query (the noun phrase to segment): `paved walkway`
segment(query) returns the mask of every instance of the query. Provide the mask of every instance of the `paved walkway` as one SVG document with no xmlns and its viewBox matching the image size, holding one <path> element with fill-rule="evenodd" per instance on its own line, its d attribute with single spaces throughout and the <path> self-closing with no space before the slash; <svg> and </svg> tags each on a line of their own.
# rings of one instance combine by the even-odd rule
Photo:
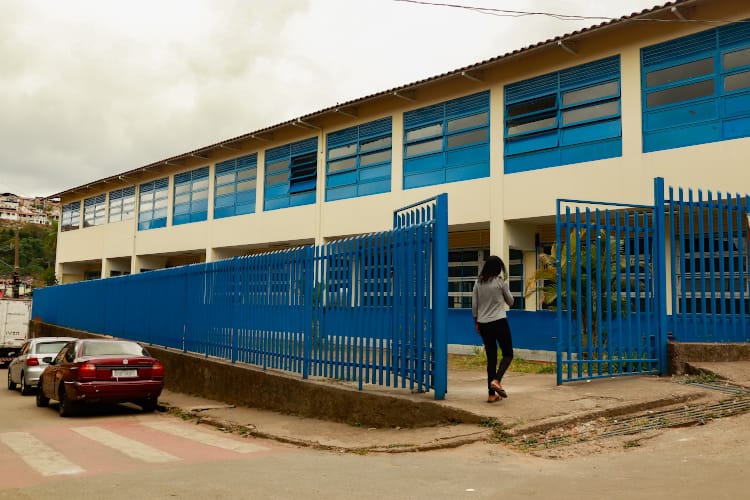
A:
<svg viewBox="0 0 750 500">
<path fill-rule="evenodd" d="M 491 437 L 495 423 L 501 425 L 504 431 L 514 435 L 535 432 L 577 421 L 632 413 L 684 403 L 725 399 L 727 394 L 683 383 L 687 377 L 635 376 L 570 383 L 557 387 L 555 375 L 507 373 L 503 382 L 510 397 L 497 403 L 486 404 L 485 373 L 481 370 L 452 370 L 449 374 L 448 393 L 444 401 L 434 401 L 433 393 L 411 394 L 407 391 L 368 385 L 364 390 L 368 393 L 399 397 L 462 409 L 484 418 L 487 425 L 459 424 L 417 428 L 367 428 L 355 425 L 323 421 L 250 408 L 235 407 L 218 402 L 173 392 L 165 391 L 160 399 L 162 405 L 200 417 L 203 421 L 235 431 L 302 445 L 328 449 L 400 452 L 455 446 Z M 694 367 L 750 388 L 750 362 L 690 363 Z"/>
</svg>

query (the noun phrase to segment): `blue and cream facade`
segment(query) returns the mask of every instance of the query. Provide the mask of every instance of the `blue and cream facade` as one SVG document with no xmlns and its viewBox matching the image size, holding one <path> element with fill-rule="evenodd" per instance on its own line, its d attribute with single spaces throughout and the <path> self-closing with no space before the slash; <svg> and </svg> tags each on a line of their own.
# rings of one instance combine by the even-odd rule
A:
<svg viewBox="0 0 750 500">
<path fill-rule="evenodd" d="M 62 283 L 127 274 L 333 240 L 391 228 L 393 209 L 445 192 L 449 203 L 449 306 L 455 309 L 467 308 L 474 278 L 488 253 L 500 254 L 508 263 L 518 308 L 535 309 L 535 302 L 522 300 L 524 282 L 535 267 L 537 253 L 553 241 L 556 198 L 580 199 L 651 204 L 655 176 L 671 184 L 750 193 L 750 5 L 740 1 L 699 1 L 683 0 L 568 35 L 448 73 L 352 101 L 59 193 L 62 205 L 56 274 Z"/>
</svg>

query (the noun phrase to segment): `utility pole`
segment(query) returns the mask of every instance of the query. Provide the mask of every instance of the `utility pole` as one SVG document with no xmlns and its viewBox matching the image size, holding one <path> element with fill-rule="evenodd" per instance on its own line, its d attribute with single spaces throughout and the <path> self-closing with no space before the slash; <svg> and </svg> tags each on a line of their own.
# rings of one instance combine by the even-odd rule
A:
<svg viewBox="0 0 750 500">
<path fill-rule="evenodd" d="M 20 264 L 19 251 L 20 253 L 20 238 L 19 233 L 20 229 L 20 225 L 17 221 L 16 225 L 15 238 L 14 248 L 15 252 L 14 265 L 14 269 L 12 277 L 12 294 L 14 298 L 19 298 L 20 288 L 19 276 Z"/>
</svg>

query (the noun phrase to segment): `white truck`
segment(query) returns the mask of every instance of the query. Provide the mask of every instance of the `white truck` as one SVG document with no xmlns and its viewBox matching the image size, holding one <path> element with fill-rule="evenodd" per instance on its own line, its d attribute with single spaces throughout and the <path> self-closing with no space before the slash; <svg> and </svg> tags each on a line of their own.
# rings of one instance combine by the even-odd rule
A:
<svg viewBox="0 0 750 500">
<path fill-rule="evenodd" d="M 18 355 L 22 345 L 27 338 L 28 334 L 28 325 L 30 320 L 32 300 L 28 299 L 10 299 L 4 298 L 0 300 L 0 366 L 7 366 L 11 360 L 13 356 Z"/>
</svg>

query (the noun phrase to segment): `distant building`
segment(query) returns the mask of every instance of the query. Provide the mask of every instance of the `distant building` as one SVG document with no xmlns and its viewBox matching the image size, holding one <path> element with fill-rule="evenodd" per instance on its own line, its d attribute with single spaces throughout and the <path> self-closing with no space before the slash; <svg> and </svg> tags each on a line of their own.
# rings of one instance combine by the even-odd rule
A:
<svg viewBox="0 0 750 500">
<path fill-rule="evenodd" d="M 26 224 L 49 225 L 54 221 L 59 221 L 60 213 L 60 208 L 58 200 L 49 200 L 42 197 L 29 198 L 21 197 L 11 193 L 2 193 L 0 196 L 0 222 L 4 221 L 11 222 L 18 222 Z"/>
</svg>

